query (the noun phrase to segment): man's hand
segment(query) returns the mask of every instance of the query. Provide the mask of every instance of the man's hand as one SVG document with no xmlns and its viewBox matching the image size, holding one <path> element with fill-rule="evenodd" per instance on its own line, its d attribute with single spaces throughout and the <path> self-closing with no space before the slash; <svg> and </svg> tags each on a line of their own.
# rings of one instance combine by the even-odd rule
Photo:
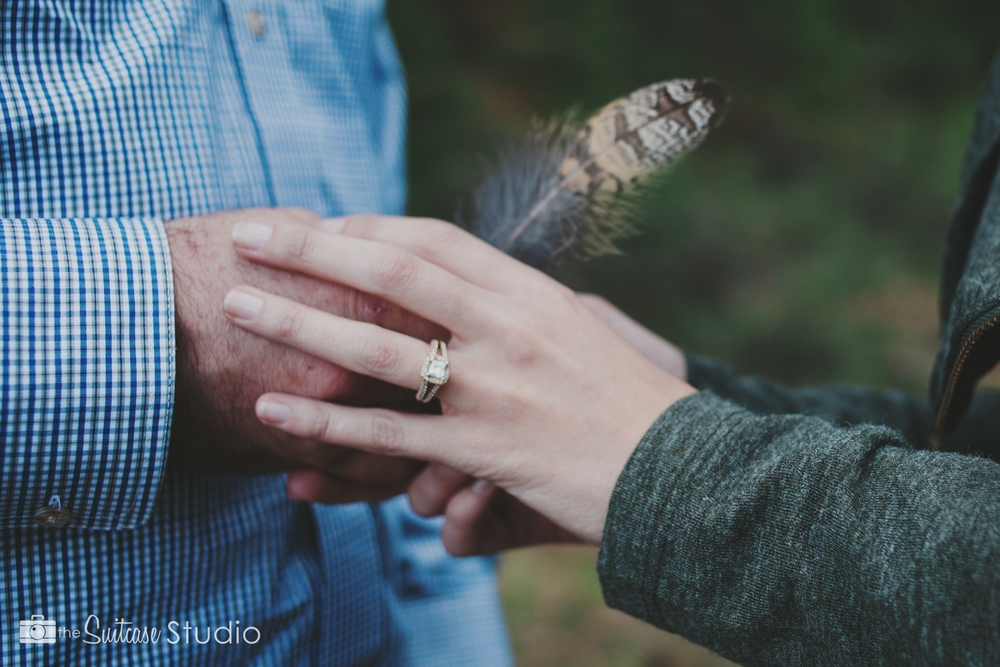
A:
<svg viewBox="0 0 1000 667">
<path fill-rule="evenodd" d="M 408 490 L 409 502 L 416 513 L 426 517 L 444 515 L 445 522 L 440 536 L 448 552 L 456 556 L 491 554 L 514 548 L 553 543 L 583 543 L 580 539 L 501 489 L 484 480 L 477 480 L 444 464 L 431 463 L 414 479 Z M 337 502 L 344 492 L 339 482 L 322 473 L 314 471 L 296 471 L 288 479 L 288 493 L 293 498 L 323 503 Z"/>
<path fill-rule="evenodd" d="M 314 214 L 296 209 L 250 209 L 171 221 L 165 225 L 172 258 L 176 307 L 177 357 L 176 397 L 170 453 L 171 464 L 198 470 L 229 473 L 275 471 L 306 468 L 323 471 L 338 482 L 337 502 L 383 499 L 401 493 L 423 465 L 410 460 L 379 456 L 297 438 L 262 424 L 253 413 L 256 399 L 266 391 L 281 391 L 355 405 L 379 404 L 398 408 L 419 406 L 411 392 L 350 373 L 329 363 L 246 332 L 228 322 L 221 307 L 228 291 L 238 284 L 251 284 L 344 317 L 371 322 L 427 340 L 448 335 L 442 329 L 382 300 L 348 288 L 252 263 L 238 257 L 231 242 L 231 230 L 238 222 L 251 220 L 313 222 L 319 219 Z"/>
<path fill-rule="evenodd" d="M 582 543 L 580 539 L 503 490 L 484 480 L 473 480 L 454 469 L 442 464 L 432 463 L 417 476 L 408 490 L 410 503 L 416 512 L 424 516 L 445 515 L 441 538 L 447 550 L 455 556 L 490 554 L 518 547 L 555 543 Z"/>
</svg>

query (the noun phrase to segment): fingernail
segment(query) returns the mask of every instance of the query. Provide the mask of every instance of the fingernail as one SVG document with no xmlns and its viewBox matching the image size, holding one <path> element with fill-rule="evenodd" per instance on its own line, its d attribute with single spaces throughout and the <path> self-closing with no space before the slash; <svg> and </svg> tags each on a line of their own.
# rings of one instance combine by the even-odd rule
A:
<svg viewBox="0 0 1000 667">
<path fill-rule="evenodd" d="M 257 250 L 263 247 L 271 237 L 273 232 L 273 226 L 257 222 L 247 221 L 238 223 L 233 227 L 231 238 L 235 245 L 252 250 Z"/>
<path fill-rule="evenodd" d="M 280 425 L 287 421 L 291 416 L 291 410 L 289 406 L 283 403 L 271 400 L 262 400 L 257 402 L 256 411 L 257 415 L 261 420 L 274 425 Z"/>
<path fill-rule="evenodd" d="M 258 315 L 262 307 L 263 303 L 262 299 L 255 296 L 239 290 L 232 290 L 227 295 L 224 301 L 224 311 L 232 317 L 244 320 L 252 320 Z"/>
<path fill-rule="evenodd" d="M 329 218 L 320 221 L 318 224 L 319 228 L 330 233 L 339 233 L 344 227 L 346 223 L 346 218 Z"/>
<path fill-rule="evenodd" d="M 493 490 L 496 486 L 491 482 L 484 479 L 479 479 L 471 487 L 474 492 L 480 495 L 485 495 Z"/>
</svg>

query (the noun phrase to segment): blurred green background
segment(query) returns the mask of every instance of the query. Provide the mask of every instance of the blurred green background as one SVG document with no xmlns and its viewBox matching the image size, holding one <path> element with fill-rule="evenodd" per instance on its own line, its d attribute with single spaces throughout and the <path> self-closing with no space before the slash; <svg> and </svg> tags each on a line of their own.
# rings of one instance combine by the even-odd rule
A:
<svg viewBox="0 0 1000 667">
<path fill-rule="evenodd" d="M 410 84 L 410 213 L 448 218 L 484 172 L 483 164 L 500 140 L 523 131 L 530 119 L 578 106 L 590 111 L 647 83 L 674 77 L 711 76 L 723 84 L 733 99 L 727 121 L 695 154 L 648 193 L 641 234 L 620 244 L 624 254 L 565 269 L 561 277 L 572 286 L 604 295 L 641 322 L 685 348 L 725 360 L 742 372 L 767 374 L 794 383 L 854 382 L 923 392 L 936 344 L 936 287 L 942 243 L 979 90 L 1000 39 L 1000 2 L 981 0 L 682 0 L 389 0 L 389 11 Z M 559 548 L 524 551 L 507 556 L 502 570 L 505 601 L 520 665 L 723 665 L 718 658 L 604 608 L 593 570 L 593 550 Z"/>
</svg>

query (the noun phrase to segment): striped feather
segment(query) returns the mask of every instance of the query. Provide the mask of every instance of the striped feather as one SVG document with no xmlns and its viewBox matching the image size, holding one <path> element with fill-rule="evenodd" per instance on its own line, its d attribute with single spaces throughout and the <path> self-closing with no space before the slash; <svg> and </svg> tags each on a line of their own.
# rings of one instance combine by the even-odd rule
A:
<svg viewBox="0 0 1000 667">
<path fill-rule="evenodd" d="M 473 194 L 471 215 L 465 224 L 473 233 L 515 257 L 540 269 L 552 269 L 565 257 L 589 258 L 616 251 L 614 241 L 631 231 L 630 216 L 640 184 L 651 175 L 672 166 L 699 145 L 724 116 L 728 99 L 719 84 L 707 79 L 681 79 L 652 84 L 609 104 L 583 123 L 569 116 L 534 125 L 522 140 L 503 149 L 495 167 Z"/>
</svg>

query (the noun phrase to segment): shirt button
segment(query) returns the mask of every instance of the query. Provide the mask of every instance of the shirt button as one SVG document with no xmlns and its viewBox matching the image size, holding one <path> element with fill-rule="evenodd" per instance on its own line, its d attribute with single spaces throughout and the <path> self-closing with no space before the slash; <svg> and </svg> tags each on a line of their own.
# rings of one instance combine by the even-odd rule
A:
<svg viewBox="0 0 1000 667">
<path fill-rule="evenodd" d="M 66 508 L 62 507 L 61 502 L 58 496 L 53 496 L 47 505 L 41 507 L 34 513 L 34 520 L 37 525 L 47 528 L 60 528 L 66 526 L 70 521 L 72 517 L 72 513 Z"/>
<path fill-rule="evenodd" d="M 261 12 L 257 10 L 253 10 L 248 12 L 245 17 L 248 29 L 256 38 L 261 38 L 265 35 L 266 26 L 264 18 Z"/>
</svg>

